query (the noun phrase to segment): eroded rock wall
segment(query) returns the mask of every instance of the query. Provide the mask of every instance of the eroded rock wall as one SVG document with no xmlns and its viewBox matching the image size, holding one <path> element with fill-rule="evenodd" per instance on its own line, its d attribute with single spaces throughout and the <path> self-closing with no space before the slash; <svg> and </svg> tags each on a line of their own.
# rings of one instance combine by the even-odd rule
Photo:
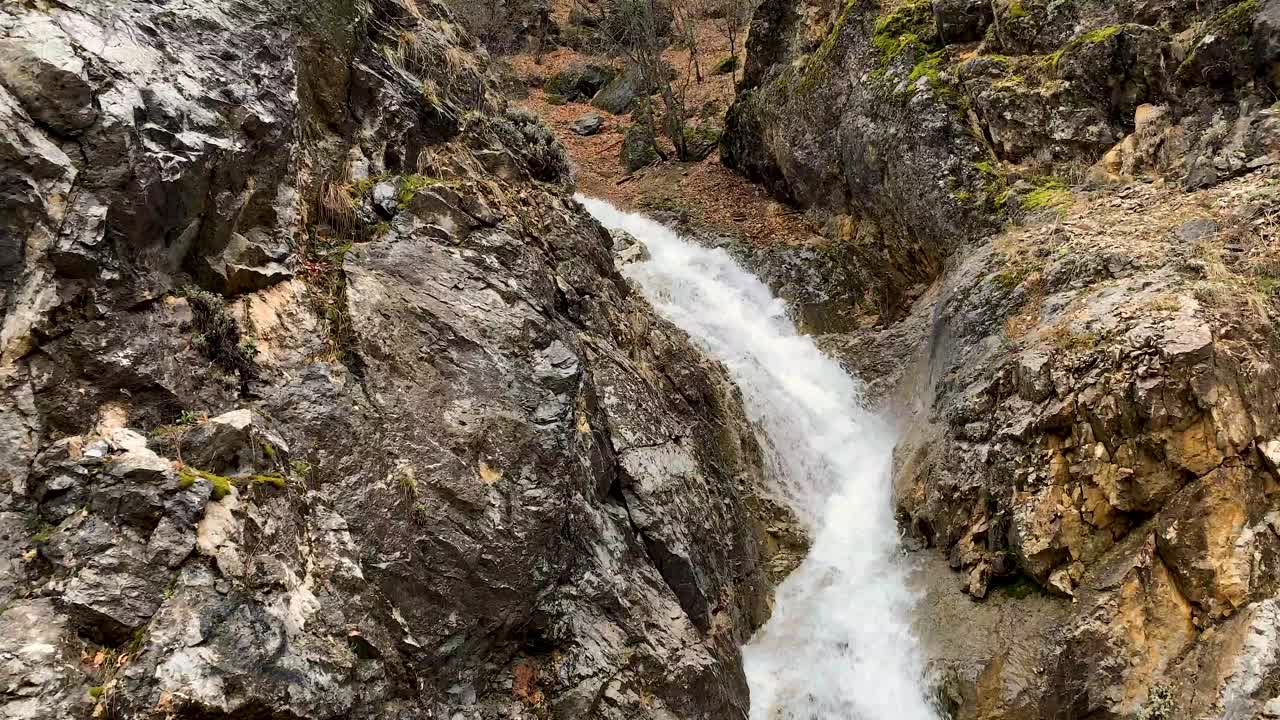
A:
<svg viewBox="0 0 1280 720">
<path fill-rule="evenodd" d="M 760 523 L 761 453 L 728 378 L 649 308 L 615 271 L 610 238 L 569 196 L 568 167 L 560 147 L 533 116 L 507 108 L 490 89 L 484 53 L 439 3 L 409 0 L 296 2 L 10 4 L 0 11 L 0 108 L 2 367 L 0 470 L 0 712 L 10 718 L 127 717 L 407 718 L 412 717 L 720 717 L 745 715 L 747 698 L 737 647 L 767 615 L 768 584 Z"/>
<path fill-rule="evenodd" d="M 1043 615 L 1044 602 L 1060 602 L 1061 618 L 1014 642 L 994 637 L 977 658 L 948 652 L 950 629 L 936 627 L 939 666 L 962 677 L 958 717 L 1129 717 L 1165 697 L 1177 711 L 1165 717 L 1253 717 L 1274 697 L 1275 643 L 1248 650 L 1216 639 L 1271 604 L 1280 586 L 1280 538 L 1275 529 L 1280 492 L 1271 450 L 1277 428 L 1275 298 L 1259 288 L 1255 261 L 1271 254 L 1270 235 L 1255 235 L 1256 222 L 1280 202 L 1273 170 L 1189 195 L 1174 188 L 1132 187 L 1122 207 L 1108 207 L 1107 192 L 1080 193 L 1062 214 L 1006 232 L 965 256 L 904 322 L 871 333 L 827 336 L 824 346 L 870 375 L 889 364 L 890 373 L 880 385 L 904 420 L 894 492 L 908 542 L 925 554 L 944 554 L 954 574 L 929 579 L 961 587 L 976 603 L 993 600 L 1006 616 L 1025 600 L 1029 620 Z M 1224 675 L 1214 680 L 1187 665 L 1248 663 L 1260 680 L 1239 698 Z"/>
</svg>

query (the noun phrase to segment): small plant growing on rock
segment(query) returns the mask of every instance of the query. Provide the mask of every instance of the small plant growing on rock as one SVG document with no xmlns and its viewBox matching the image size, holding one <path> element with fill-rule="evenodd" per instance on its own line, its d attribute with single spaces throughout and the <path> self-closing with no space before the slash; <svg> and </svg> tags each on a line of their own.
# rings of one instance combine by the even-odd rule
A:
<svg viewBox="0 0 1280 720">
<path fill-rule="evenodd" d="M 1257 278 L 1256 283 L 1259 292 L 1268 297 L 1275 297 L 1280 296 L 1280 278 L 1269 275 L 1262 275 Z"/>
<path fill-rule="evenodd" d="M 1097 333 L 1089 331 L 1082 332 L 1073 330 L 1065 324 L 1060 324 L 1047 332 L 1046 336 L 1053 346 L 1062 351 L 1070 353 L 1086 352 L 1096 347 L 1101 339 Z"/>
<path fill-rule="evenodd" d="M 228 372 L 238 375 L 243 385 L 258 378 L 258 370 L 251 357 L 246 354 L 242 345 L 244 341 L 238 323 L 229 313 L 221 296 L 199 288 L 188 287 L 181 290 L 181 295 L 186 297 L 192 312 L 191 328 L 195 333 L 193 343 L 218 366 Z"/>
<path fill-rule="evenodd" d="M 446 184 L 444 180 L 420 175 L 406 175 L 401 178 L 398 185 L 396 197 L 398 205 L 401 209 L 405 209 L 417 194 L 426 188 L 435 185 Z"/>
<path fill-rule="evenodd" d="M 1181 307 L 1181 303 L 1175 294 L 1168 293 L 1164 293 L 1150 300 L 1149 306 L 1152 311 L 1159 312 L 1177 312 Z"/>
</svg>

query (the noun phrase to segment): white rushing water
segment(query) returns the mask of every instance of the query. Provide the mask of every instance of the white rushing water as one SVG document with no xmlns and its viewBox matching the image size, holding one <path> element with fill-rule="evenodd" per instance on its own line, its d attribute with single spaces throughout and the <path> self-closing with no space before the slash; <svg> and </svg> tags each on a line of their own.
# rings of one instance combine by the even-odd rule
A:
<svg viewBox="0 0 1280 720">
<path fill-rule="evenodd" d="M 926 696 L 922 662 L 910 625 L 913 597 L 906 587 L 907 573 L 901 563 L 890 495 L 891 454 L 895 439 L 889 426 L 864 407 L 860 384 L 796 330 L 780 300 L 725 253 L 691 244 L 655 221 L 620 211 L 603 201 L 578 198 L 606 228 L 625 230 L 645 243 L 652 259 L 623 268 L 660 313 L 687 332 L 703 348 L 726 365 L 742 391 L 746 406 L 771 457 L 771 478 L 777 492 L 807 526 L 813 541 L 804 563 L 778 588 L 773 616 L 743 651 L 751 695 L 751 720 L 936 720 Z"/>
</svg>

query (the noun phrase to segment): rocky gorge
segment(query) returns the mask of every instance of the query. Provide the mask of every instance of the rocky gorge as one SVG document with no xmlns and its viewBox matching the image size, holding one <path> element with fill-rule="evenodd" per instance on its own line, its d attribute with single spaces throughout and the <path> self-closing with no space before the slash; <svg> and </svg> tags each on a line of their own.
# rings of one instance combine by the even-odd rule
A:
<svg viewBox="0 0 1280 720">
<path fill-rule="evenodd" d="M 773 590 L 799 563 L 809 539 L 774 490 L 772 456 L 729 370 L 649 303 L 619 267 L 646 254 L 630 237 L 605 230 L 572 196 L 582 159 L 536 115 L 509 98 L 492 56 L 531 34 L 541 43 L 582 34 L 541 4 L 494 5 L 508 27 L 470 32 L 479 5 L 425 0 L 19 1 L 0 10 L 0 718 L 746 718 L 753 710 L 741 649 L 774 612 Z M 866 384 L 867 395 L 897 426 L 891 501 L 918 597 L 915 624 L 939 718 L 1280 718 L 1280 337 L 1280 3 L 1164 0 L 764 0 L 753 9 L 743 71 L 715 156 L 822 229 L 810 243 L 772 242 L 663 208 L 656 214 L 689 236 L 726 249 L 788 300 L 795 323 Z M 625 118 L 621 105 L 596 116 L 590 135 Z"/>
<path fill-rule="evenodd" d="M 921 630 L 948 709 L 956 718 L 1256 718 L 1280 714 L 1280 646 L 1276 638 L 1277 528 L 1275 266 L 1280 186 L 1280 6 L 1273 2 L 850 2 L 837 6 L 764 1 L 754 15 L 746 71 L 721 149 L 724 160 L 824 218 L 848 313 L 869 318 L 862 329 L 818 328 L 824 346 L 870 383 L 903 427 L 894 483 L 900 526 L 922 564 Z"/>
</svg>

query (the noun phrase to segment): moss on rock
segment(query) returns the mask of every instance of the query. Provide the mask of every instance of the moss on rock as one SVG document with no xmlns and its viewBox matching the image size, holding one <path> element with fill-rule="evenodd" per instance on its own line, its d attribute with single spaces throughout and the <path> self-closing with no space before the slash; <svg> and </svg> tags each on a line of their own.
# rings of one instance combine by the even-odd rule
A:
<svg viewBox="0 0 1280 720">
<path fill-rule="evenodd" d="M 738 58 L 734 54 L 723 58 L 715 64 L 712 71 L 716 74 L 727 74 L 736 70 L 738 66 Z"/>
<path fill-rule="evenodd" d="M 189 489 L 198 479 L 203 479 L 209 482 L 212 487 L 211 497 L 215 502 L 231 494 L 233 483 L 231 478 L 188 466 L 183 466 L 178 473 L 178 489 Z"/>
<path fill-rule="evenodd" d="M 929 0 L 912 0 L 895 8 L 877 20 L 872 35 L 872 43 L 888 58 L 898 57 L 909 45 L 920 44 L 931 50 L 938 49 L 940 42 L 933 16 L 932 5 Z"/>
</svg>

